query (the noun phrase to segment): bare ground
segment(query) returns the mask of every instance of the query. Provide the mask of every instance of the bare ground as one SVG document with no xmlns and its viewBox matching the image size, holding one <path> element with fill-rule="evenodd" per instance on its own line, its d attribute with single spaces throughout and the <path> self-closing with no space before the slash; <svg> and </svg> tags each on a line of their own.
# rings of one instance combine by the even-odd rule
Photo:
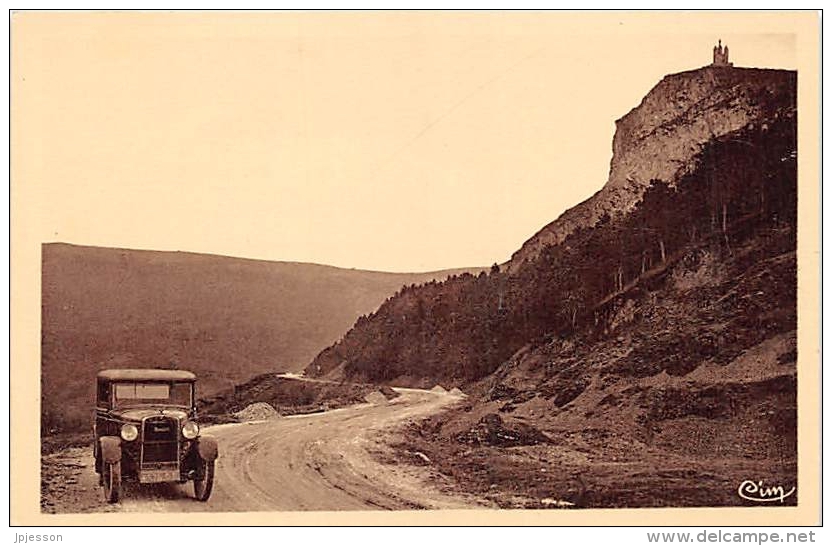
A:
<svg viewBox="0 0 832 546">
<path fill-rule="evenodd" d="M 716 506 L 748 506 L 755 504 L 738 497 L 737 490 L 742 481 L 764 479 L 767 485 L 795 485 L 796 463 L 795 459 L 777 460 L 758 460 L 740 457 L 715 457 L 689 456 L 635 442 L 630 436 L 599 430 L 590 430 L 551 437 L 552 443 L 508 447 L 476 446 L 440 440 L 425 432 L 424 428 L 412 427 L 406 441 L 397 445 L 398 460 L 407 460 L 409 453 L 422 453 L 431 461 L 434 471 L 454 485 L 451 490 L 476 496 L 488 503 L 505 509 L 571 507 L 578 508 Z M 785 505 L 794 505 L 797 501 L 796 493 L 785 500 Z"/>
</svg>

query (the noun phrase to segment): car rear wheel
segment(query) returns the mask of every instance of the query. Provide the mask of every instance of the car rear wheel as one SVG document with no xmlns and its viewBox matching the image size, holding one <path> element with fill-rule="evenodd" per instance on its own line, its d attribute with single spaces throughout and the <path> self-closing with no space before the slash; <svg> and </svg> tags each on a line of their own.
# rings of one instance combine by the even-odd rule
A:
<svg viewBox="0 0 832 546">
<path fill-rule="evenodd" d="M 202 502 L 207 501 L 210 496 L 213 486 L 215 461 L 207 461 L 200 459 L 200 466 L 197 475 L 194 479 L 194 494 L 196 499 Z"/>
<path fill-rule="evenodd" d="M 105 500 L 109 503 L 115 503 L 119 500 L 121 485 L 121 462 L 119 461 L 114 463 L 104 463 L 104 468 L 102 473 L 105 497 Z"/>
</svg>

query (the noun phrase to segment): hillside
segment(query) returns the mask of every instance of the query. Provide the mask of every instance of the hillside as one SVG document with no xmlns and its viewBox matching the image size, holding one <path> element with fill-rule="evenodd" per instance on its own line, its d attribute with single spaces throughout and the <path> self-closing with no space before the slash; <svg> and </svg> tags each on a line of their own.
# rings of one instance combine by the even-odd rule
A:
<svg viewBox="0 0 832 546">
<path fill-rule="evenodd" d="M 400 287 L 460 273 L 455 271 L 414 274 L 402 274 L 340 269 L 321 265 L 263 261 L 176 252 L 161 252 L 88 247 L 55 243 L 42 246 L 42 373 L 44 430 L 88 429 L 95 373 L 107 367 L 181 367 L 198 373 L 202 393 L 207 395 L 268 371 L 297 371 L 323 348 L 335 341 L 361 316 L 371 312 Z"/>
<path fill-rule="evenodd" d="M 575 329 L 585 320 L 597 321 L 597 307 L 620 292 L 654 276 L 668 272 L 669 267 L 692 250 L 704 248 L 721 258 L 732 250 L 731 239 L 755 237 L 760 229 L 769 230 L 773 222 L 786 226 L 794 224 L 796 192 L 796 76 L 788 71 L 707 68 L 669 77 L 662 81 L 712 82 L 725 118 L 737 117 L 754 103 L 755 117 L 739 129 L 702 142 L 694 129 L 700 126 L 701 118 L 690 114 L 676 131 L 675 147 L 696 150 L 687 168 L 678 170 L 678 161 L 669 154 L 660 169 L 660 155 L 653 153 L 653 172 L 665 174 L 639 186 L 635 203 L 604 212 L 595 222 L 597 198 L 592 198 L 568 211 L 563 217 L 586 219 L 578 223 L 557 221 L 546 230 L 570 232 L 562 241 L 544 245 L 539 235 L 532 239 L 541 248 L 505 268 L 493 267 L 489 273 L 459 275 L 443 282 L 405 288 L 370 317 L 362 318 L 341 342 L 326 349 L 306 368 L 311 375 L 343 375 L 377 381 L 394 381 L 429 386 L 434 378 L 467 383 L 487 376 L 519 349 L 531 342 Z M 620 122 L 615 142 L 630 142 L 634 149 L 619 143 L 612 161 L 613 173 L 621 162 L 637 164 L 630 156 L 649 153 L 651 136 L 624 138 Z M 657 92 L 673 112 L 678 108 L 661 83 L 643 100 L 641 108 L 658 109 L 650 95 Z M 715 96 L 699 89 L 700 100 L 685 111 L 700 112 Z M 669 114 L 645 114 L 637 108 L 625 118 L 668 119 Z M 674 88 L 684 97 L 691 86 L 677 84 Z M 612 177 L 605 188 L 615 188 L 618 178 Z M 731 100 L 730 89 L 744 101 Z M 707 75 L 737 72 L 731 76 Z"/>
<path fill-rule="evenodd" d="M 665 77 L 617 126 L 609 181 L 597 195 L 567 212 L 525 244 L 505 267 L 403 290 L 307 366 L 307 374 L 393 384 L 461 386 L 472 396 L 465 407 L 413 429 L 412 442 L 402 449 L 422 452 L 457 483 L 506 507 L 536 507 L 562 498 L 578 506 L 738 505 L 737 485 L 749 476 L 765 476 L 778 483 L 796 483 L 796 73 L 772 70 L 706 68 Z"/>
</svg>

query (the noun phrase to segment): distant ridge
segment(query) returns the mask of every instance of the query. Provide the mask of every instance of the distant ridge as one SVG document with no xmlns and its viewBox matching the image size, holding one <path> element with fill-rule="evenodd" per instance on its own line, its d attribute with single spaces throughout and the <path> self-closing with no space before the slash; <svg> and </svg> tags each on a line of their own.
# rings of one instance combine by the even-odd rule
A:
<svg viewBox="0 0 832 546">
<path fill-rule="evenodd" d="M 373 274 L 410 276 L 437 275 L 448 275 L 461 274 L 465 272 L 478 272 L 487 268 L 480 266 L 464 267 L 412 272 L 403 272 L 367 269 L 352 267 L 346 267 L 314 262 L 307 262 L 288 260 L 273 260 L 265 258 L 259 258 L 240 256 L 234 256 L 184 250 L 159 250 L 122 247 L 113 247 L 94 245 L 87 245 L 57 241 L 44 242 L 41 247 L 65 247 L 81 249 L 137 253 L 142 253 L 164 255 L 178 255 L 208 258 L 214 260 L 224 260 L 245 261 L 261 263 L 307 266 L 317 267 L 334 270 L 363 272 Z"/>
<path fill-rule="evenodd" d="M 280 262 L 177 251 L 132 250 L 57 243 L 42 244 L 42 376 L 47 428 L 87 427 L 87 412 L 92 399 L 92 377 L 97 370 L 109 367 L 181 367 L 198 373 L 203 394 L 209 394 L 268 371 L 299 371 L 323 348 L 338 340 L 360 317 L 373 311 L 398 289 L 474 270 L 453 270 L 413 274 L 365 271 L 315 264 Z"/>
</svg>

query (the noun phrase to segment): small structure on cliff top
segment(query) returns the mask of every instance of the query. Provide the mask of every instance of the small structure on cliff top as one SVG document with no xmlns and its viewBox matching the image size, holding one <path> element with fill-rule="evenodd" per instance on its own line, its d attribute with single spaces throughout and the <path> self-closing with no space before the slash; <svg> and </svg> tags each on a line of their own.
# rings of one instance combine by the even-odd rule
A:
<svg viewBox="0 0 832 546">
<path fill-rule="evenodd" d="M 714 46 L 713 51 L 713 59 L 712 66 L 732 67 L 733 63 L 729 62 L 729 51 L 727 45 L 723 47 L 720 39 L 717 46 Z"/>
</svg>

